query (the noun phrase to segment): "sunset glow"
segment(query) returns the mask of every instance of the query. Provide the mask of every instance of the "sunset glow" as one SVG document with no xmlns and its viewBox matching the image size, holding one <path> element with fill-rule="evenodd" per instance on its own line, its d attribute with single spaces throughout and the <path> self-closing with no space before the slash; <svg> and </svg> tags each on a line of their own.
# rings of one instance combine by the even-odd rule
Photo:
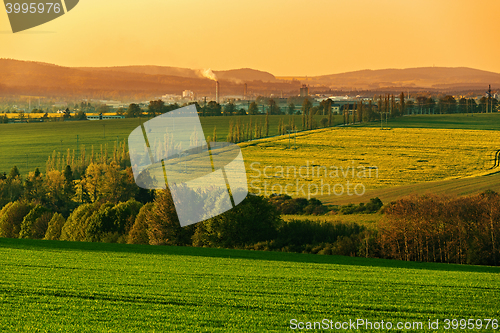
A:
<svg viewBox="0 0 500 333">
<path fill-rule="evenodd" d="M 322 0 L 300 1 L 295 0 L 249 1 L 216 0 L 212 1 L 191 0 L 181 1 L 161 0 L 129 1 L 107 0 L 85 0 L 69 13 L 47 24 L 16 34 L 11 32 L 7 15 L 3 9 L 0 15 L 0 57 L 45 62 L 66 66 L 156 65 L 193 68 L 210 68 L 217 70 L 248 67 L 270 72 L 277 76 L 309 76 L 336 73 L 364 69 L 400 68 L 442 66 L 447 67 L 469 67 L 496 72 L 500 72 L 498 33 L 500 1 L 402 0 Z"/>
</svg>

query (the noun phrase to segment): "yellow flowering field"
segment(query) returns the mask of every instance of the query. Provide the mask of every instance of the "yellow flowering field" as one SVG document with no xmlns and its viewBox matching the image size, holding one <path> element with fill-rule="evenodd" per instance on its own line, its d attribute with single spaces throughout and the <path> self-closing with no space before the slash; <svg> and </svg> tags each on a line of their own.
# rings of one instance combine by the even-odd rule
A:
<svg viewBox="0 0 500 333">
<path fill-rule="evenodd" d="M 296 137 L 284 136 L 240 144 L 246 164 L 250 192 L 258 194 L 285 193 L 294 196 L 315 196 L 316 187 L 319 196 L 327 191 L 335 195 L 356 195 L 364 190 L 379 189 L 428 181 L 467 177 L 488 173 L 493 163 L 491 159 L 494 152 L 500 148 L 500 135 L 497 131 L 475 130 L 400 128 L 393 129 L 337 127 L 308 132 L 298 133 Z"/>
</svg>

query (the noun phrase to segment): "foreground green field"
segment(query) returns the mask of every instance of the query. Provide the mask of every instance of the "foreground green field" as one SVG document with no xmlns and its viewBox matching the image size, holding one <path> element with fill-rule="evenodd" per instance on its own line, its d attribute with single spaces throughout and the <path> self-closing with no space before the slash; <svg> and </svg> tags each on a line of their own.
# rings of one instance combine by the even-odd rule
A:
<svg viewBox="0 0 500 333">
<path fill-rule="evenodd" d="M 88 155 L 93 145 L 95 151 L 100 151 L 101 145 L 108 145 L 108 150 L 112 150 L 117 141 L 127 140 L 132 130 L 148 119 L 144 118 L 108 120 L 96 121 L 79 121 L 13 124 L 0 124 L 0 153 L 2 157 L 0 161 L 0 171 L 8 172 L 15 164 L 23 175 L 37 167 L 42 171 L 45 169 L 45 163 L 54 150 L 59 153 L 65 155 L 68 149 L 78 151 L 84 146 Z M 256 123 L 265 124 L 265 115 L 258 116 L 201 117 L 201 122 L 206 136 L 213 136 L 214 128 L 217 128 L 218 141 L 226 141 L 230 122 L 236 123 L 239 119 L 245 126 L 251 119 L 254 128 Z M 278 124 L 282 120 L 287 124 L 292 121 L 290 116 L 270 116 L 269 136 L 278 135 Z M 295 125 L 301 128 L 301 116 L 294 116 Z M 334 118 L 336 124 L 341 120 L 340 115 Z M 316 116 L 316 121 L 319 122 L 324 116 Z"/>
<path fill-rule="evenodd" d="M 500 319 L 500 291 L 499 268 L 416 263 L 346 257 L 181 247 L 163 247 L 0 239 L 0 330 L 7 332 L 281 332 L 291 331 L 290 320 L 295 319 L 299 322 L 330 320 L 334 323 L 360 319 L 376 322 L 422 322 L 424 329 L 418 331 L 427 332 L 428 319 L 439 320 L 440 332 L 444 330 L 444 319 Z M 368 332 L 376 330 L 359 329 Z"/>
</svg>

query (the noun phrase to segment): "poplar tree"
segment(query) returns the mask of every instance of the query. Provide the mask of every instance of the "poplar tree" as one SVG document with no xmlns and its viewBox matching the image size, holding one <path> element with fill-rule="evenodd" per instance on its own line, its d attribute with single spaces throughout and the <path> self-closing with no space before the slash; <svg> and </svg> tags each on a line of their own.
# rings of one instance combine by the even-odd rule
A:
<svg viewBox="0 0 500 333">
<path fill-rule="evenodd" d="M 332 125 L 332 102 L 329 98 L 328 100 L 327 106 L 328 118 L 328 127 L 331 127 Z"/>
<path fill-rule="evenodd" d="M 404 115 L 406 111 L 405 108 L 405 97 L 403 92 L 402 91 L 399 97 L 400 101 L 399 106 L 399 111 L 400 115 Z"/>
<path fill-rule="evenodd" d="M 269 135 L 269 109 L 267 113 L 266 112 L 265 125 L 265 136 L 268 137 Z"/>
</svg>

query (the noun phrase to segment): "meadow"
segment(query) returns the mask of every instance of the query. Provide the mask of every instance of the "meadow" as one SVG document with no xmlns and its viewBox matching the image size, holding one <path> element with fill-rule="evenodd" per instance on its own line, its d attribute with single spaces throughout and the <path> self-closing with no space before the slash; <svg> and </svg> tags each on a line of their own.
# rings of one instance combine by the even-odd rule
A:
<svg viewBox="0 0 500 333">
<path fill-rule="evenodd" d="M 291 135 L 277 136 L 279 122 L 293 123 L 301 129 L 301 116 L 270 116 L 269 138 L 240 143 L 246 163 L 250 191 L 257 194 L 288 193 L 294 196 L 317 196 L 326 203 L 337 204 L 365 202 L 374 197 L 379 197 L 386 203 L 404 194 L 414 192 L 422 193 L 440 187 L 444 193 L 469 194 L 491 188 L 500 188 L 500 180 L 492 182 L 492 177 L 474 177 L 491 173 L 492 157 L 500 145 L 497 129 L 500 129 L 500 114 L 476 114 L 472 116 L 460 115 L 418 115 L 401 117 L 390 121 L 381 131 L 377 122 L 346 127 L 342 126 L 301 132 Z M 0 124 L 0 137 L 3 143 L 0 147 L 0 171 L 8 172 L 15 164 L 24 175 L 38 167 L 43 173 L 48 156 L 54 151 L 65 157 L 68 149 L 78 154 L 84 147 L 88 156 L 92 148 L 99 153 L 102 145 L 111 151 L 117 142 L 126 141 L 131 131 L 148 119 L 144 118 L 131 119 L 10 124 Z M 265 115 L 253 116 L 201 117 L 201 121 L 206 137 L 212 137 L 216 127 L 218 141 L 226 141 L 230 122 L 235 124 L 239 121 L 246 125 L 251 120 L 253 125 L 265 123 Z M 340 123 L 341 117 L 337 115 L 333 118 L 335 126 Z M 322 167 L 327 168 L 327 177 L 324 177 L 324 169 L 317 170 Z M 315 116 L 318 123 L 324 116 Z M 298 174 L 302 166 L 303 176 Z M 358 176 L 358 170 L 366 171 Z"/>
<path fill-rule="evenodd" d="M 398 186 L 483 175 L 493 171 L 488 169 L 493 166 L 492 153 L 500 147 L 500 135 L 495 131 L 482 130 L 407 128 L 395 128 L 388 130 L 365 127 L 337 127 L 298 133 L 289 150 L 289 140 L 286 136 L 241 143 L 251 190 L 255 194 L 287 193 L 293 196 L 305 196 L 317 194 L 333 197 L 332 201 L 353 198 L 364 191 L 382 190 Z M 370 200 L 364 196 L 363 201 Z"/>
<path fill-rule="evenodd" d="M 455 114 L 415 115 L 410 115 L 392 119 L 388 119 L 387 123 L 384 121 L 382 126 L 392 128 L 429 128 L 452 129 L 492 130 L 496 131 L 500 130 L 500 114 L 496 113 L 480 113 L 478 114 Z M 376 127 L 381 128 L 380 120 L 369 124 L 363 124 L 362 126 Z"/>
<path fill-rule="evenodd" d="M 296 220 L 304 220 L 317 221 L 334 224 L 339 222 L 348 224 L 353 223 L 369 228 L 376 228 L 377 223 L 382 219 L 383 215 L 378 213 L 373 214 L 350 214 L 344 215 L 340 214 L 326 215 L 282 215 L 282 219 L 285 221 Z"/>
<path fill-rule="evenodd" d="M 41 122 L 6 124 L 0 124 L 0 157 L 0 171 L 8 172 L 15 164 L 20 170 L 23 175 L 38 167 L 43 173 L 48 158 L 54 151 L 66 156 L 68 148 L 77 154 L 84 146 L 88 154 L 93 147 L 95 151 L 100 151 L 101 146 L 107 146 L 110 152 L 116 143 L 126 141 L 130 133 L 149 118 L 132 118 L 126 119 L 91 121 Z M 229 122 L 237 123 L 239 119 L 244 125 L 251 120 L 253 125 L 260 122 L 264 127 L 265 115 L 249 116 L 201 117 L 201 121 L 206 137 L 213 136 L 213 132 L 216 127 L 218 141 L 226 141 L 229 130 Z M 269 135 L 273 136 L 278 134 L 278 124 L 283 119 L 287 125 L 291 116 L 270 116 Z M 301 116 L 293 116 L 295 125 L 301 128 Z M 318 123 L 324 116 L 315 116 Z M 341 120 L 338 115 L 335 119 L 336 124 Z"/>
<path fill-rule="evenodd" d="M 130 245 L 0 239 L 0 330 L 7 332 L 290 332 L 290 321 L 307 322 L 330 320 L 334 323 L 360 319 L 376 322 L 422 322 L 424 329 L 420 332 L 429 332 L 428 320 L 439 320 L 439 332 L 443 332 L 446 319 L 483 319 L 483 331 L 495 331 L 485 329 L 486 319 L 500 319 L 499 298 L 500 293 L 499 268 L 411 262 L 332 256 L 183 247 L 134 246 Z M 359 329 L 368 333 L 379 330 Z"/>
</svg>

